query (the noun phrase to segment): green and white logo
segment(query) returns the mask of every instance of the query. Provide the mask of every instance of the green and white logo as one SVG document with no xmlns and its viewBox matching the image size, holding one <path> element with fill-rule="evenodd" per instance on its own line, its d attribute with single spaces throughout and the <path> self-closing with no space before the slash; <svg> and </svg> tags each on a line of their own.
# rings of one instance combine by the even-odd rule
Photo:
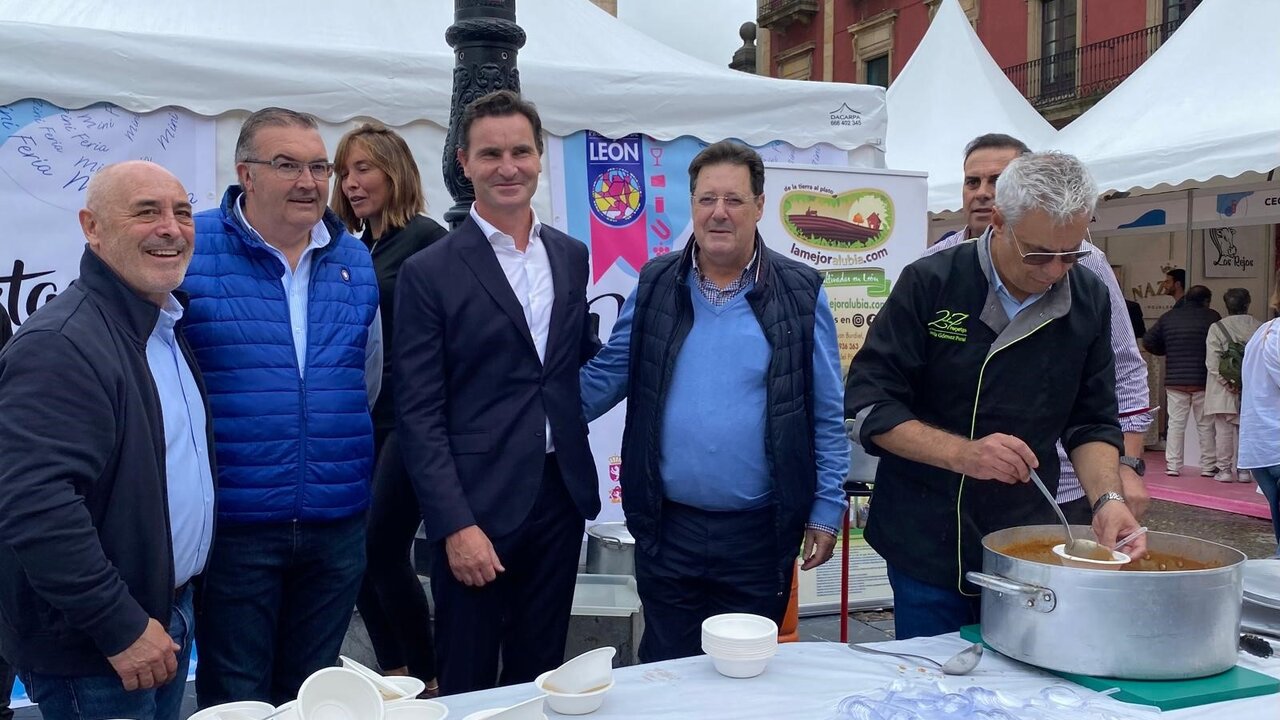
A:
<svg viewBox="0 0 1280 720">
<path fill-rule="evenodd" d="M 964 323 L 969 317 L 969 313 L 965 313 L 948 310 L 939 310 L 935 315 L 935 319 L 927 324 L 929 335 L 939 339 L 962 343 L 967 341 L 967 329 Z"/>
</svg>

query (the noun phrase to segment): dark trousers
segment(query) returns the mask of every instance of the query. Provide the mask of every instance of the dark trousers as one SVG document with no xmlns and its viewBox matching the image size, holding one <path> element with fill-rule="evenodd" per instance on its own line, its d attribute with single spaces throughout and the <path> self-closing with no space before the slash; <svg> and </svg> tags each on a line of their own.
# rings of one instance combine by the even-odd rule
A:
<svg viewBox="0 0 1280 720">
<path fill-rule="evenodd" d="M 981 607 L 980 596 L 971 597 L 963 594 L 955 587 L 943 587 L 924 582 L 902 572 L 893 565 L 887 565 L 888 577 L 894 596 L 894 612 L 895 638 L 899 640 L 957 632 L 962 626 L 979 622 Z"/>
<path fill-rule="evenodd" d="M 198 704 L 202 707 L 240 700 L 255 700 L 278 705 L 295 698 L 303 681 L 315 671 L 335 664 L 352 614 L 365 564 L 365 514 L 331 522 L 219 525 L 201 587 L 196 637 L 199 650 L 196 684 Z"/>
<path fill-rule="evenodd" d="M 638 551 L 636 558 L 636 578 L 646 623 L 639 651 L 640 662 L 646 663 L 701 654 L 701 624 L 706 618 L 723 613 L 753 613 L 781 622 L 787 606 L 798 547 L 778 548 L 774 507 L 741 512 L 710 512 L 666 501 L 663 507 L 660 548 L 657 557 Z"/>
<path fill-rule="evenodd" d="M 518 528 L 505 536 L 489 538 L 504 569 L 494 581 L 476 589 L 462 584 L 451 573 L 443 541 L 435 543 L 432 585 L 435 603 L 440 693 L 453 694 L 530 681 L 563 662 L 584 522 L 567 491 L 553 453 L 547 456 L 541 485 L 531 511 Z M 501 655 L 501 679 L 497 672 Z"/>
<path fill-rule="evenodd" d="M 374 475 L 372 500 L 367 529 L 367 566 L 357 603 L 380 667 L 384 670 L 407 667 L 410 675 L 426 681 L 434 680 L 437 674 L 429 604 L 412 563 L 410 553 L 422 515 L 401 455 L 397 434 L 391 430 L 378 432 L 375 438 L 377 464 Z"/>
<path fill-rule="evenodd" d="M 13 716 L 13 712 L 10 708 L 10 702 L 15 680 L 15 673 L 13 668 L 2 658 L 0 658 L 0 720 L 12 720 Z"/>
</svg>

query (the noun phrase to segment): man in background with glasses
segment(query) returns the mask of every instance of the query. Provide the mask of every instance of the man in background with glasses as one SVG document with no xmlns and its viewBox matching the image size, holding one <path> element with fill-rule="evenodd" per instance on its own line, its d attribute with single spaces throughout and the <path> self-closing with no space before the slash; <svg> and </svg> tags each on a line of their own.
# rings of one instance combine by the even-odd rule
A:
<svg viewBox="0 0 1280 720">
<path fill-rule="evenodd" d="M 1087 239 L 1080 246 L 1090 252 L 1081 258 L 1080 265 L 1095 274 L 1107 287 L 1111 318 L 1110 344 L 1115 357 L 1115 385 L 1121 428 L 1124 433 L 1124 449 L 1119 470 L 1126 500 L 1135 516 L 1142 519 L 1150 499 L 1145 485 L 1144 436 L 1153 421 L 1150 405 L 1146 363 L 1136 343 L 1127 303 L 1105 254 Z M 1020 140 L 1004 134 L 992 133 L 976 137 L 966 146 L 962 190 L 963 205 L 967 220 L 966 228 L 944 237 L 926 251 L 927 255 L 947 249 L 967 240 L 981 238 L 991 224 L 998 177 L 1013 159 L 1031 151 Z M 1062 468 L 1056 500 L 1071 523 L 1088 525 L 1091 521 L 1091 509 L 1077 475 L 1063 447 L 1059 442 L 1056 451 Z"/>
<path fill-rule="evenodd" d="M 749 147 L 726 141 L 707 146 L 690 164 L 693 236 L 682 251 L 655 258 L 641 270 L 638 286 L 624 304 L 607 346 L 582 370 L 582 393 L 587 419 L 594 419 L 628 397 L 620 482 L 628 528 L 637 541 L 636 578 L 646 618 L 639 659 L 648 663 L 701 653 L 701 622 L 716 613 L 745 612 L 783 620 L 799 551 L 806 571 L 829 560 L 846 505 L 842 484 L 848 469 L 849 449 L 843 428 L 839 355 L 833 319 L 819 273 L 767 248 L 756 229 L 764 207 L 764 167 L 760 156 Z"/>
<path fill-rule="evenodd" d="M 380 387 L 382 358 L 377 282 L 369 252 L 327 207 L 331 166 L 314 117 L 276 107 L 252 113 L 241 128 L 235 154 L 239 183 L 226 190 L 221 206 L 196 216 L 196 251 L 183 287 L 191 296 L 187 332 L 208 385 L 214 421 L 219 482 L 217 535 L 199 598 L 197 695 L 200 706 L 256 699 L 276 705 L 294 699 L 303 680 L 316 670 L 336 663 L 365 565 L 365 520 L 373 461 L 373 431 L 369 411 Z"/>
<path fill-rule="evenodd" d="M 1035 470 L 1052 492 L 1058 487 L 1059 467 L 1055 444 L 1061 439 L 1088 495 L 1098 540 L 1108 546 L 1139 527 L 1125 501 L 1117 469 L 1123 444 L 1117 409 L 1107 290 L 1095 274 L 1075 267 L 1092 252 L 1085 243 L 1098 192 L 1085 167 L 1073 156 L 1050 153 L 1021 155 L 1004 169 L 997 187 L 991 226 L 980 238 L 915 261 L 904 270 L 849 368 L 845 399 L 846 416 L 863 416 L 860 440 L 866 451 L 880 457 L 865 538 L 886 561 L 894 594 L 896 636 L 900 639 L 951 632 L 979 620 L 980 593 L 964 574 L 982 568 L 982 537 L 1012 526 L 1055 523 L 1053 507 L 1028 480 Z M 1140 537 L 1126 551 L 1142 555 L 1146 546 Z"/>
</svg>

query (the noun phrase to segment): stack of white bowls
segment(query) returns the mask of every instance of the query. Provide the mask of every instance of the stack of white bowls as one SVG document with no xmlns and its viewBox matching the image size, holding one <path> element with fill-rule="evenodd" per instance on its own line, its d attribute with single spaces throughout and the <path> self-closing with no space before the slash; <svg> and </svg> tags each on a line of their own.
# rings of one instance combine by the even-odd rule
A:
<svg viewBox="0 0 1280 720">
<path fill-rule="evenodd" d="M 756 676 L 763 672 L 770 658 L 776 653 L 778 629 L 776 623 L 767 617 L 742 613 L 732 613 L 713 616 L 702 623 L 702 650 L 710 656 L 717 671 L 726 676 L 737 678 L 748 678 Z"/>
</svg>

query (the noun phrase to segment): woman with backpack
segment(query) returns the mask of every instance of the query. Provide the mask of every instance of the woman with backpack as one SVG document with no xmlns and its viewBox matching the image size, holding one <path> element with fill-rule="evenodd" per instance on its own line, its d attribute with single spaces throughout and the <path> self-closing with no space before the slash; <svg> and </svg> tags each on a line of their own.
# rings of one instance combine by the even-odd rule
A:
<svg viewBox="0 0 1280 720">
<path fill-rule="evenodd" d="M 1248 313 L 1252 297 L 1246 288 L 1230 288 L 1222 296 L 1228 315 L 1210 327 L 1206 342 L 1206 364 L 1208 372 L 1203 413 L 1213 421 L 1218 471 L 1214 479 L 1220 482 L 1250 482 L 1248 474 L 1238 474 L 1236 468 L 1241 400 L 1241 364 L 1244 347 L 1261 323 Z"/>
</svg>

